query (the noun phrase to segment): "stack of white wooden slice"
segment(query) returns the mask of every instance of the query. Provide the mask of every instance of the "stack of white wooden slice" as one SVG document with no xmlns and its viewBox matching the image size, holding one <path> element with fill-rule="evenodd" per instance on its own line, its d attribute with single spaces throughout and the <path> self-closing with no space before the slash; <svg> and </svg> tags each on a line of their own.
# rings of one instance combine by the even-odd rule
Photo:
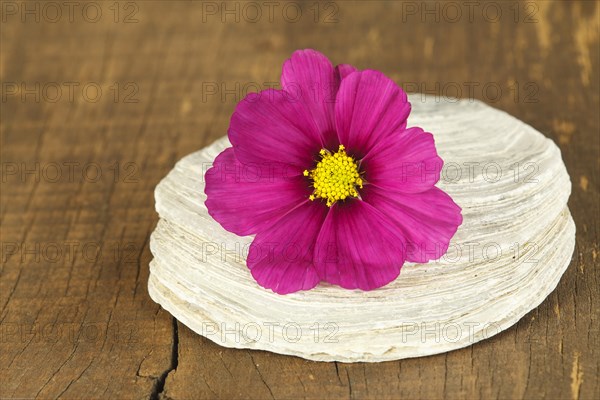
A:
<svg viewBox="0 0 600 400">
<path fill-rule="evenodd" d="M 204 174 L 216 156 L 230 145 L 226 137 L 182 159 L 156 188 L 156 206 L 160 219 L 151 239 L 151 250 L 154 256 L 150 266 L 149 291 L 152 298 L 189 328 L 225 347 L 260 349 L 322 361 L 382 361 L 435 354 L 467 346 L 505 330 L 538 305 L 553 291 L 570 262 L 575 242 L 575 227 L 567 206 L 571 183 L 557 146 L 533 128 L 505 113 L 477 101 L 453 101 L 414 94 L 409 98 L 414 107 L 407 126 L 419 126 L 434 134 L 437 150 L 446 163 L 439 185 L 462 207 L 464 221 L 452 241 L 448 253 L 438 261 L 422 264 L 405 264 L 397 280 L 383 288 L 368 292 L 347 290 L 322 283 L 313 290 L 280 296 L 260 287 L 251 276 L 244 259 L 253 237 L 239 237 L 226 231 L 208 215 L 205 205 Z"/>
</svg>

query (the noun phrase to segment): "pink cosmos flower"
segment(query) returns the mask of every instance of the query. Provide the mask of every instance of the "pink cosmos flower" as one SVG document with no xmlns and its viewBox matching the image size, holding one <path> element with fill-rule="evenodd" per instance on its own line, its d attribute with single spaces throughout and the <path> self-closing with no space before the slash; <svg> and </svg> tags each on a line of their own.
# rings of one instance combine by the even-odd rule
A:
<svg viewBox="0 0 600 400">
<path fill-rule="evenodd" d="M 227 230 L 241 236 L 255 235 L 246 262 L 259 285 L 281 294 L 311 289 L 322 281 L 349 289 L 370 290 L 381 287 L 396 279 L 405 261 L 421 263 L 441 257 L 447 250 L 449 242 L 462 222 L 461 210 L 446 193 L 434 186 L 438 182 L 443 162 L 436 152 L 433 135 L 417 127 L 406 128 L 411 107 L 404 90 L 380 72 L 372 70 L 359 71 L 350 65 L 333 66 L 325 56 L 314 50 L 301 50 L 294 53 L 284 64 L 281 78 L 282 90 L 267 90 L 250 95 L 238 104 L 231 119 L 228 136 L 233 146 L 220 153 L 206 174 L 206 205 L 211 216 Z"/>
</svg>

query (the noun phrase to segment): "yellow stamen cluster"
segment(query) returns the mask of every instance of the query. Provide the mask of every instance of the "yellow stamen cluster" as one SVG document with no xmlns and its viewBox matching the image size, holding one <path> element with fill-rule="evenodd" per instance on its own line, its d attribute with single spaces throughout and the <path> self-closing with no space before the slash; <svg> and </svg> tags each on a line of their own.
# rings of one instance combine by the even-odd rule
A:
<svg viewBox="0 0 600 400">
<path fill-rule="evenodd" d="M 327 207 L 331 207 L 337 200 L 344 200 L 348 197 L 358 197 L 358 193 L 356 187 L 362 188 L 363 182 L 360 175 L 356 161 L 351 157 L 346 154 L 344 146 L 340 145 L 337 153 L 332 153 L 325 149 L 320 150 L 321 159 L 313 170 L 304 170 L 304 176 L 310 177 L 313 182 L 314 191 L 309 197 L 310 201 L 319 198 L 326 200 Z"/>
</svg>

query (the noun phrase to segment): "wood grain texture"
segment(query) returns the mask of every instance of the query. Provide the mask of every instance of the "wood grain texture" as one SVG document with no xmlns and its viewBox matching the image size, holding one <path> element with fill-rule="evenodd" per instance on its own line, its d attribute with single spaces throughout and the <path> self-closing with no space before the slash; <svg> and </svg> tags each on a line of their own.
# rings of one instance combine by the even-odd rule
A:
<svg viewBox="0 0 600 400">
<path fill-rule="evenodd" d="M 281 11 L 288 3 L 280 2 L 271 19 L 265 5 L 259 18 L 243 3 L 227 2 L 234 14 L 224 14 L 221 3 L 146 1 L 116 3 L 108 2 L 81 2 L 70 21 L 68 7 L 62 7 L 60 18 L 42 2 L 2 2 L 0 69 L 2 85 L 1 134 L 2 182 L 0 219 L 2 248 L 0 338 L 1 398 L 370 398 L 600 398 L 599 195 L 600 191 L 599 48 L 600 7 L 596 1 L 482 2 L 470 18 L 468 6 L 460 2 L 461 18 L 441 2 L 425 7 L 422 2 L 355 1 L 316 4 L 319 14 L 315 21 L 315 2 L 293 3 L 285 19 Z M 225 134 L 233 107 L 245 89 L 278 81 L 281 62 L 296 48 L 317 47 L 333 60 L 381 70 L 409 90 L 433 93 L 477 98 L 506 111 L 543 132 L 559 145 L 574 185 L 569 205 L 577 226 L 576 254 L 556 290 L 543 304 L 506 332 L 465 349 L 437 356 L 376 364 L 319 363 L 258 351 L 224 349 L 186 329 L 150 300 L 146 287 L 149 260 L 148 237 L 157 220 L 152 190 L 178 159 Z M 292 11 L 297 3 L 304 10 L 297 22 Z M 101 86 L 102 95 L 94 95 L 94 84 Z"/>
</svg>

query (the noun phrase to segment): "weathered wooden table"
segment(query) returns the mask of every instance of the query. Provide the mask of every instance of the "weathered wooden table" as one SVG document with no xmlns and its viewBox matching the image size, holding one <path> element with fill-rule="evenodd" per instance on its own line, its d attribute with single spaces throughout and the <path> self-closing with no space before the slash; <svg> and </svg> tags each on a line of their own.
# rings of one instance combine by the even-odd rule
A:
<svg viewBox="0 0 600 400">
<path fill-rule="evenodd" d="M 600 398 L 599 279 L 599 7 L 598 2 L 395 2 L 389 1 L 285 2 L 25 2 L 1 2 L 2 145 L 1 242 L 1 398 L 430 398 Z M 436 356 L 375 364 L 317 363 L 266 352 L 224 349 L 195 334 L 150 300 L 147 291 L 149 236 L 156 223 L 152 190 L 178 159 L 224 135 L 235 103 L 248 91 L 262 90 L 278 81 L 281 63 L 297 48 L 318 48 L 335 61 L 383 71 L 410 91 L 437 94 L 442 102 L 453 96 L 475 98 L 505 110 L 538 129 L 559 144 L 574 186 L 569 204 L 577 226 L 577 244 L 572 263 L 552 296 L 508 331 L 468 348 Z"/>
</svg>

